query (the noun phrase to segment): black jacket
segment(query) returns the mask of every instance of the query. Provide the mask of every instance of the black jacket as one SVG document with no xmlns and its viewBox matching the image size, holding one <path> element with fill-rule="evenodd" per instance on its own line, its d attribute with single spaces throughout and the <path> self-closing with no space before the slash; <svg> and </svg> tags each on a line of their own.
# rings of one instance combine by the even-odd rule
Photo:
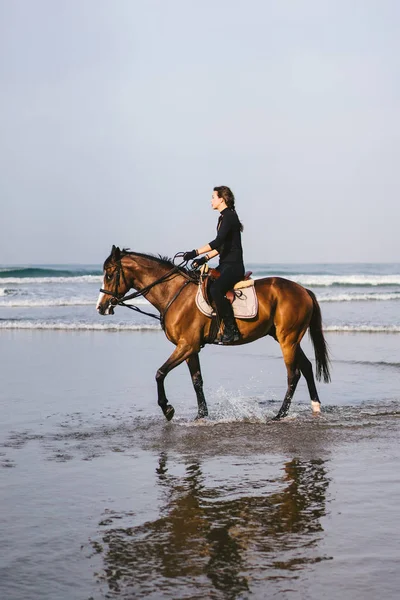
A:
<svg viewBox="0 0 400 600">
<path fill-rule="evenodd" d="M 212 241 L 209 244 L 212 249 L 218 250 L 220 257 L 220 264 L 233 263 L 243 266 L 243 254 L 241 240 L 240 222 L 236 212 L 226 207 L 221 213 L 217 225 L 217 237 Z"/>
</svg>

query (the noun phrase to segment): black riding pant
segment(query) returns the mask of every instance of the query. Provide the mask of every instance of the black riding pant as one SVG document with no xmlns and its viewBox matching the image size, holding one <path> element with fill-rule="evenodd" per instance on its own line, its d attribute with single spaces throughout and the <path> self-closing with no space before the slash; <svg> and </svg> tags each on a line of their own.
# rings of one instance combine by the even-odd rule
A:
<svg viewBox="0 0 400 600">
<path fill-rule="evenodd" d="M 233 310 L 229 301 L 225 297 L 226 292 L 233 288 L 234 285 L 244 277 L 244 269 L 243 265 L 232 263 L 222 263 L 217 269 L 221 274 L 219 278 L 211 283 L 210 289 L 210 293 L 215 303 L 219 317 L 223 319 L 227 317 L 233 317 Z"/>
</svg>

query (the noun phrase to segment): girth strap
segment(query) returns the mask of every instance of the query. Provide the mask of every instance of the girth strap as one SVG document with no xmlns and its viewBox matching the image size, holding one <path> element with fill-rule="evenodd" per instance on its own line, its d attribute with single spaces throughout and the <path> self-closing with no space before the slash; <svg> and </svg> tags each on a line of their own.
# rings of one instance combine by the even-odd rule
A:
<svg viewBox="0 0 400 600">
<path fill-rule="evenodd" d="M 165 329 L 165 318 L 168 311 L 170 307 L 173 303 L 178 297 L 186 286 L 191 283 L 191 280 L 186 280 L 182 286 L 175 294 L 171 300 L 170 300 L 165 309 L 163 314 L 161 315 L 160 320 L 161 326 L 164 331 Z"/>
</svg>

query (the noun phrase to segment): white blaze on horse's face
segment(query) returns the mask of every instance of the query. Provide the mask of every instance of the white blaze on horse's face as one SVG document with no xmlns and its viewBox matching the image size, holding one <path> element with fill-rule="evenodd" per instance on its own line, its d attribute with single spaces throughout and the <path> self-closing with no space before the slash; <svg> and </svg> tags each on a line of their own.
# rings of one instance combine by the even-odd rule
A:
<svg viewBox="0 0 400 600">
<path fill-rule="evenodd" d="M 113 314 L 113 311 L 109 311 L 111 307 L 109 299 L 111 298 L 102 292 L 100 292 L 96 306 L 96 310 L 100 313 L 98 314 L 106 315 Z M 102 289 L 106 289 L 106 280 L 104 276 L 103 280 Z M 105 309 L 103 308 L 104 304 L 106 304 L 106 308 Z"/>
</svg>

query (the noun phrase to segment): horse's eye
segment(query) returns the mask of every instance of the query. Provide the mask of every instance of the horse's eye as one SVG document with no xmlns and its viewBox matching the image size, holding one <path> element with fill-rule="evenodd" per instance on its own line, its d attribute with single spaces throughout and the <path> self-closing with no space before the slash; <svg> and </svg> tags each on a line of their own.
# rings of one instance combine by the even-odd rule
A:
<svg viewBox="0 0 400 600">
<path fill-rule="evenodd" d="M 107 273 L 106 275 L 106 279 L 107 281 L 111 281 L 113 277 L 113 274 Z"/>
</svg>

